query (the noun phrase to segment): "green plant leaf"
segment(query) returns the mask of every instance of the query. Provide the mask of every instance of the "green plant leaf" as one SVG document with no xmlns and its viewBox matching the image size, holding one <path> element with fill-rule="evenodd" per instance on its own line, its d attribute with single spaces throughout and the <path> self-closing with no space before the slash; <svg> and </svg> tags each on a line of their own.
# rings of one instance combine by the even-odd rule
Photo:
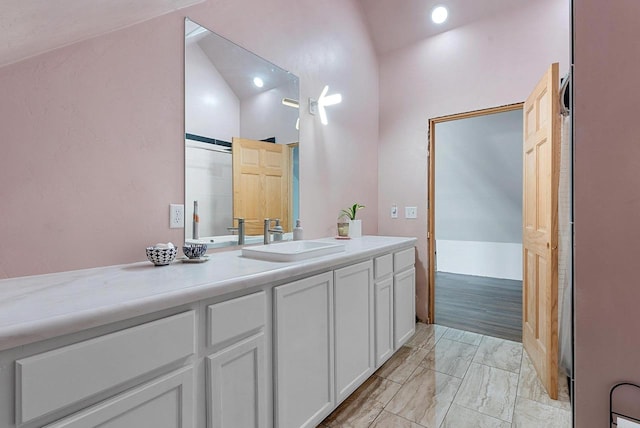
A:
<svg viewBox="0 0 640 428">
<path fill-rule="evenodd" d="M 357 211 L 363 208 L 365 208 L 365 206 L 358 203 L 356 203 L 351 206 L 347 208 L 341 210 L 339 214 L 338 219 L 343 218 L 341 217 L 346 217 L 351 220 L 355 220 L 356 218 Z"/>
</svg>

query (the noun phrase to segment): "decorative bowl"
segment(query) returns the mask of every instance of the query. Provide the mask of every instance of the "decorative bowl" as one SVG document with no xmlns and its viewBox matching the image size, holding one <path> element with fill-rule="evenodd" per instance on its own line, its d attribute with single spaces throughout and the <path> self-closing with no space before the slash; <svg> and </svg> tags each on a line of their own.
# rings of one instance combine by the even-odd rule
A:
<svg viewBox="0 0 640 428">
<path fill-rule="evenodd" d="M 208 248 L 206 244 L 192 244 L 183 246 L 183 252 L 187 258 L 192 259 L 196 259 L 202 257 L 206 252 Z"/>
<path fill-rule="evenodd" d="M 163 266 L 168 265 L 175 259 L 177 252 L 177 247 L 170 248 L 166 248 L 146 247 L 146 253 L 147 257 L 154 265 L 159 266 Z"/>
</svg>

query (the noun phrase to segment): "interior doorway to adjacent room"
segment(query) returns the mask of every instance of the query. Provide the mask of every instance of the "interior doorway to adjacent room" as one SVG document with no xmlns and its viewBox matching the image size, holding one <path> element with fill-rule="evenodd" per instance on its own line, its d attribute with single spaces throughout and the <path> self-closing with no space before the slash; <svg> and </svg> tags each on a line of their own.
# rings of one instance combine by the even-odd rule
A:
<svg viewBox="0 0 640 428">
<path fill-rule="evenodd" d="M 430 207 L 434 207 L 434 242 L 435 316 L 437 324 L 516 341 L 522 341 L 522 146 L 523 122 L 522 103 L 512 105 L 433 119 L 432 166 L 430 185 Z"/>
</svg>

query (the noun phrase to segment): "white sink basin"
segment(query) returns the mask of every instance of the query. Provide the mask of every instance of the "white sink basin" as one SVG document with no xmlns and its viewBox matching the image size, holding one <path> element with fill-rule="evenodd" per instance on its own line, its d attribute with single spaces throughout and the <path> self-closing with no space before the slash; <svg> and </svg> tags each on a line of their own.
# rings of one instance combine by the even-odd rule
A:
<svg viewBox="0 0 640 428">
<path fill-rule="evenodd" d="M 266 245 L 251 247 L 246 247 L 241 250 L 244 257 L 268 261 L 281 262 L 290 262 L 303 260 L 332 254 L 344 251 L 345 249 L 344 244 L 319 241 L 290 241 L 288 242 L 274 243 Z"/>
</svg>

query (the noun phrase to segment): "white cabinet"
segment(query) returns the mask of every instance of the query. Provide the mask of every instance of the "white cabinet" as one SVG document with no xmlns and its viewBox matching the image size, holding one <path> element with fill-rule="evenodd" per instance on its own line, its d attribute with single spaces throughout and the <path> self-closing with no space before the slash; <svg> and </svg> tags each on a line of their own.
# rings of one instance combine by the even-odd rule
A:
<svg viewBox="0 0 640 428">
<path fill-rule="evenodd" d="M 334 262 L 296 266 L 283 265 L 282 274 L 265 276 L 264 284 L 254 278 L 226 293 L 216 288 L 211 296 L 189 301 L 181 297 L 179 305 L 102 325 L 0 352 L 0 428 L 44 426 L 50 428 L 118 428 L 141 427 L 168 428 L 314 428 L 382 365 L 415 331 L 415 251 L 404 244 L 382 245 L 387 239 L 373 239 L 374 249 L 361 248 L 367 237 L 354 241 L 355 250 Z M 294 274 L 298 280 L 281 285 L 285 274 Z M 245 269 L 249 262 L 241 259 L 238 263 Z"/>
<path fill-rule="evenodd" d="M 374 287 L 375 309 L 374 313 L 375 325 L 375 367 L 378 368 L 394 353 L 394 334 L 393 327 L 394 323 L 393 314 L 394 310 L 393 289 L 393 254 L 385 254 L 374 259 Z"/>
<path fill-rule="evenodd" d="M 214 348 L 214 353 L 206 358 L 207 380 L 207 412 L 208 428 L 267 428 L 267 407 L 269 403 L 267 398 L 266 371 L 266 349 L 264 328 L 266 323 L 266 293 L 262 291 L 252 294 L 207 306 L 208 324 L 208 345 Z"/>
<path fill-rule="evenodd" d="M 394 344 L 397 351 L 415 332 L 415 253 L 414 248 L 405 250 L 394 253 Z"/>
<path fill-rule="evenodd" d="M 82 402 L 93 396 L 110 393 L 131 380 L 143 376 L 189 357 L 195 352 L 195 311 L 188 311 L 180 314 L 164 318 L 53 350 L 16 360 L 16 417 L 18 424 L 26 423 Z"/>
<path fill-rule="evenodd" d="M 335 369 L 336 399 L 339 403 L 350 394 L 374 372 L 374 330 L 373 315 L 374 297 L 372 277 L 373 265 L 372 260 L 339 269 L 334 272 L 335 350 Z"/>
<path fill-rule="evenodd" d="M 332 411 L 334 405 L 333 326 L 333 272 L 321 274 L 274 288 L 275 312 L 274 339 L 274 360 L 275 402 L 275 427 L 281 428 L 314 427 Z"/>
<path fill-rule="evenodd" d="M 219 428 L 225 427 L 262 428 L 267 426 L 266 415 L 265 343 L 265 336 L 262 332 L 258 334 L 226 348 L 212 356 L 206 357 L 208 377 L 207 381 L 210 413 L 208 426 Z"/>
<path fill-rule="evenodd" d="M 97 404 L 70 416 L 46 426 L 46 428 L 86 428 L 90 427 L 113 428 L 148 427 L 161 428 L 195 428 L 193 417 L 194 409 L 193 386 L 193 371 L 192 367 L 186 367 Z"/>
<path fill-rule="evenodd" d="M 389 275 L 386 279 L 375 282 L 375 332 L 376 336 L 375 341 L 375 367 L 379 368 L 384 362 L 390 358 L 394 351 L 394 333 L 393 328 L 394 322 L 393 315 L 394 311 L 393 286 L 393 277 Z"/>
</svg>

